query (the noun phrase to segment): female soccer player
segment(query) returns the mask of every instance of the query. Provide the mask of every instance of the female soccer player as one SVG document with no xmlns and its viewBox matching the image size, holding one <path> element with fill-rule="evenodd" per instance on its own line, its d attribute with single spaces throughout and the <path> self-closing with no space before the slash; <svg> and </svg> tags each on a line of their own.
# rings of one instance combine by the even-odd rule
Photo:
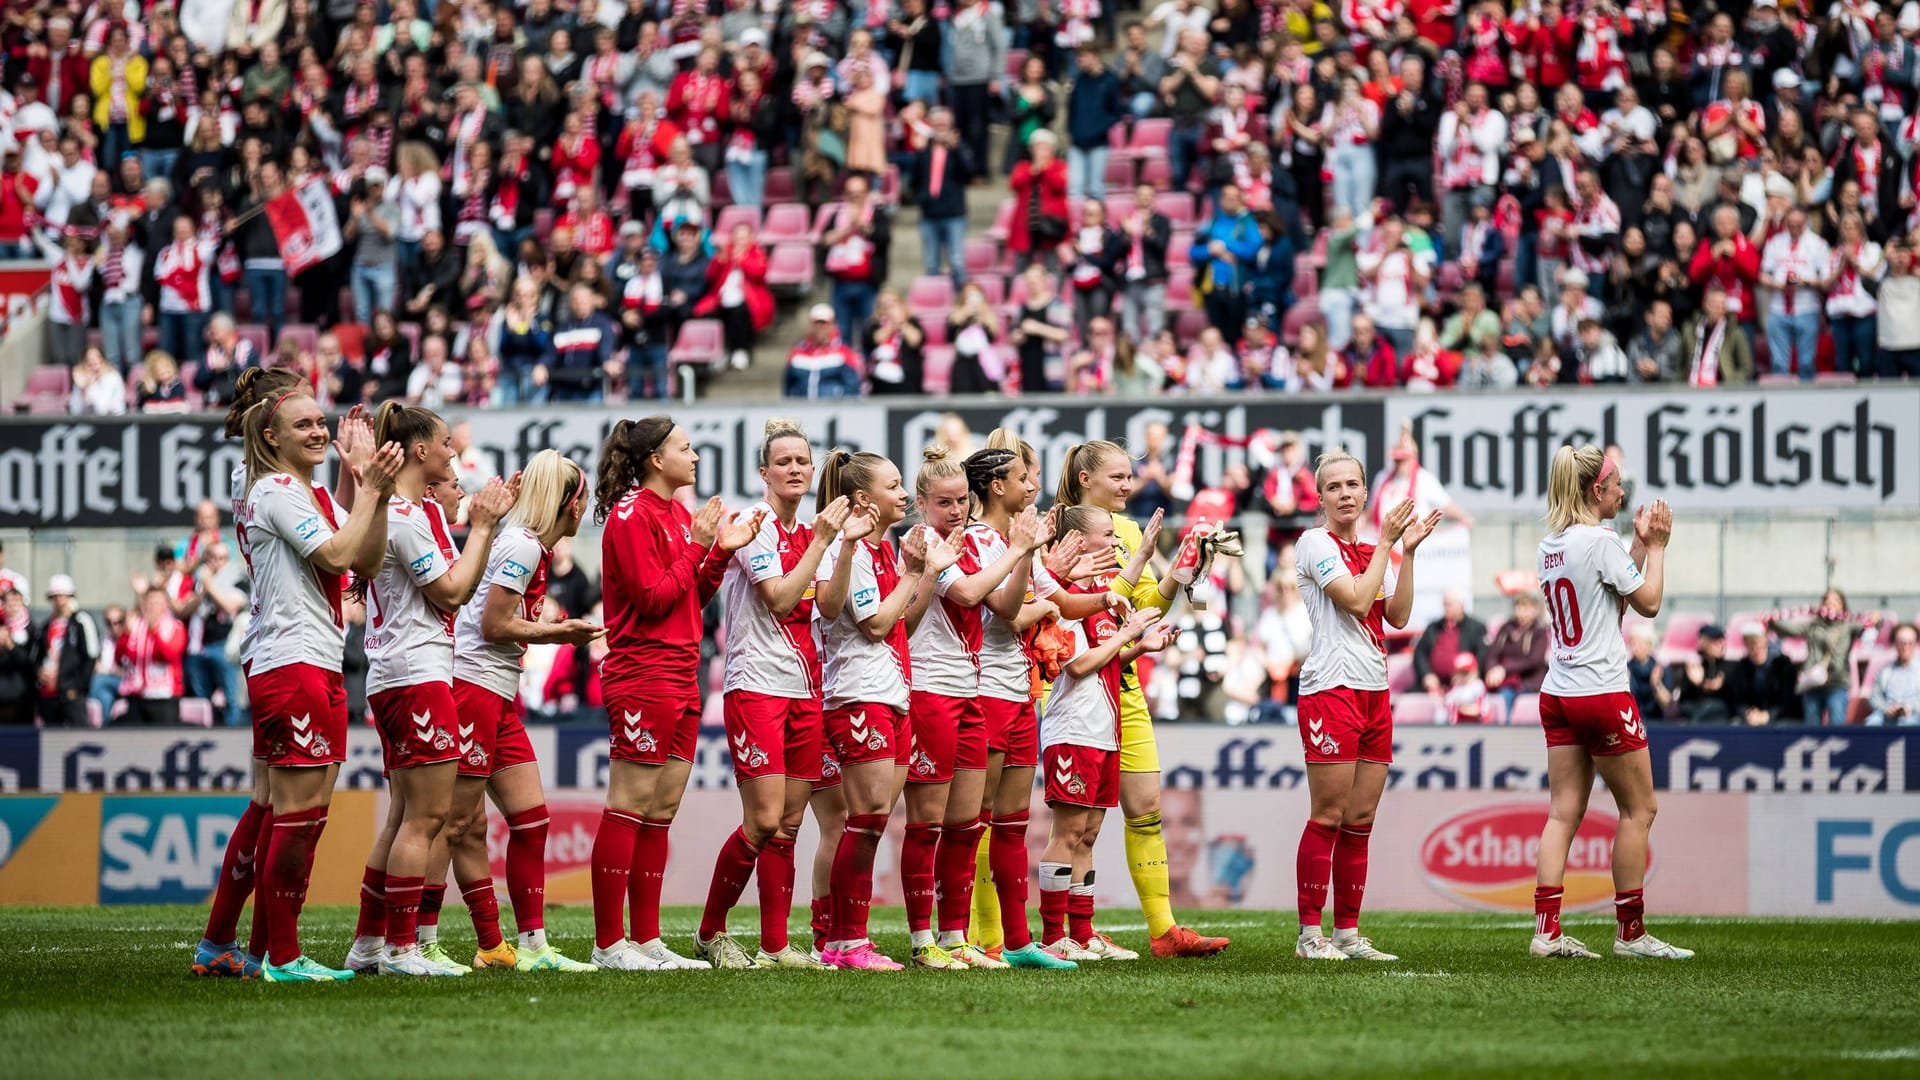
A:
<svg viewBox="0 0 1920 1080">
<path fill-rule="evenodd" d="M 1613 520 L 1626 496 L 1616 468 L 1599 447 L 1557 449 L 1549 469 L 1548 533 L 1540 546 L 1539 573 L 1553 643 L 1539 700 L 1547 744 L 1551 809 L 1537 856 L 1536 927 L 1529 953 L 1536 957 L 1596 957 L 1582 943 L 1561 933 L 1560 916 L 1567 856 L 1588 804 L 1596 769 L 1619 806 L 1619 822 L 1612 854 L 1617 932 L 1612 951 L 1619 957 L 1689 959 L 1695 954 L 1654 937 L 1644 926 L 1644 885 L 1649 833 L 1657 808 L 1645 731 L 1628 681 L 1628 654 L 1619 625 L 1624 606 L 1648 618 L 1659 613 L 1664 587 L 1664 554 L 1671 532 L 1672 512 L 1663 500 L 1641 508 L 1634 517 L 1635 540 L 1630 551 L 1604 522 Z"/>
<path fill-rule="evenodd" d="M 352 978 L 351 972 L 327 968 L 302 953 L 298 924 L 314 851 L 324 826 L 339 763 L 345 759 L 348 720 L 341 666 L 345 637 L 341 610 L 344 573 L 377 571 L 386 549 L 386 504 L 405 460 L 398 444 L 383 444 L 360 472 L 353 510 L 342 521 L 332 497 L 312 483 L 312 473 L 326 458 L 330 440 L 321 406 L 301 389 L 259 398 L 242 419 L 248 482 L 240 520 L 246 531 L 245 551 L 254 575 L 254 616 L 246 639 L 248 688 L 255 718 L 256 755 L 268 762 L 271 822 L 262 892 L 268 935 L 260 971 L 267 981 L 328 981 Z"/>
<path fill-rule="evenodd" d="M 264 861 L 270 830 L 262 828 L 269 815 L 268 767 L 259 744 L 254 750 L 252 799 L 229 838 L 203 938 L 196 949 L 192 970 L 197 975 L 215 977 L 257 977 L 266 942 L 264 904 L 256 901 L 251 940 L 244 952 L 237 943 L 238 916 L 259 880 L 256 869 Z M 240 375 L 225 420 L 225 438 L 242 439 L 247 411 L 261 399 L 292 392 L 304 385 L 300 374 L 289 369 L 250 368 Z M 333 497 L 340 507 L 351 510 L 357 473 L 372 456 L 371 427 L 362 408 L 356 406 L 341 422 L 335 447 L 343 463 Z M 243 512 L 248 484 L 248 470 L 244 461 L 233 470 L 230 483 L 230 505 L 234 516 L 236 549 L 252 571 Z M 243 634 L 241 661 L 247 662 L 249 634 Z"/>
<path fill-rule="evenodd" d="M 932 580 L 958 560 L 958 548 L 941 541 L 929 552 L 924 530 L 909 532 L 897 562 L 892 544 L 878 537 L 905 518 L 909 499 L 897 467 L 881 455 L 835 450 L 822 471 L 816 506 L 846 500 L 852 509 L 846 528 L 817 571 L 815 615 L 820 634 L 827 736 L 840 772 L 840 793 L 848 814 L 831 862 L 828 923 L 822 956 L 830 966 L 859 970 L 900 970 L 902 966 L 877 952 L 867 935 L 874 855 L 897 795 L 895 770 L 906 766 L 913 737 L 908 714 L 911 664 L 904 615 L 915 600 L 932 594 Z"/>
<path fill-rule="evenodd" d="M 1441 519 L 1439 510 L 1415 521 L 1413 502 L 1404 500 L 1382 516 L 1378 546 L 1360 542 L 1357 531 L 1366 506 L 1366 485 L 1360 460 L 1339 449 L 1322 454 L 1316 466 L 1316 484 L 1327 524 L 1306 531 L 1296 544 L 1299 582 L 1312 624 L 1312 640 L 1300 672 L 1299 725 L 1305 749 L 1312 810 L 1296 854 L 1300 932 L 1295 955 L 1307 959 L 1396 961 L 1357 933 L 1366 877 L 1368 841 L 1392 756 L 1392 727 L 1382 622 L 1404 628 L 1413 607 L 1413 553 Z M 1331 871 L 1335 906 L 1335 936 L 1329 942 L 1321 926 Z M 1397 540 L 1404 550 L 1397 583 L 1390 566 L 1391 549 Z"/>
<path fill-rule="evenodd" d="M 614 970 L 707 969 L 710 964 L 673 953 L 659 937 L 660 896 L 668 854 L 668 832 L 690 773 L 703 703 L 696 679 L 702 633 L 701 610 L 717 586 L 699 578 L 700 564 L 717 541 L 728 554 L 751 541 L 758 527 L 737 515 L 723 525 L 724 507 L 717 495 L 692 515 L 674 496 L 695 482 L 699 457 L 686 430 L 664 415 L 616 422 L 602 449 L 595 497 L 597 521 L 603 524 L 603 580 L 609 648 L 601 673 L 610 726 L 609 798 L 591 855 L 596 935 L 593 963 Z M 631 903 L 636 941 L 626 934 L 625 909 Z"/>
<path fill-rule="evenodd" d="M 1123 669 L 1121 686 L 1122 734 L 1120 753 L 1120 803 L 1125 823 L 1125 846 L 1131 874 L 1148 926 L 1152 955 L 1160 958 L 1211 955 L 1228 947 L 1230 938 L 1208 937 L 1176 924 L 1171 909 L 1167 850 L 1161 824 L 1160 767 L 1150 713 L 1137 675 L 1130 664 Z M 1136 483 L 1131 462 L 1124 449 L 1113 441 L 1097 440 L 1069 448 L 1056 495 L 1057 506 L 1087 505 L 1112 512 L 1118 559 L 1123 565 L 1144 546 L 1140 525 L 1123 515 Z M 1168 609 L 1177 581 L 1159 581 L 1149 566 L 1127 597 L 1132 606 Z"/>
<path fill-rule="evenodd" d="M 577 534 L 584 514 L 589 483 L 581 466 L 549 448 L 533 456 L 519 476 L 519 496 L 492 544 L 485 573 L 472 600 L 461 608 L 455 624 L 453 696 L 458 709 L 460 758 L 449 831 L 456 878 L 473 916 L 478 940 L 474 967 L 512 967 L 520 971 L 586 972 L 599 969 L 564 956 L 548 942 L 544 927 L 545 858 L 549 819 L 537 765 L 517 702 L 525 646 L 536 643 L 586 646 L 606 632 L 597 624 L 577 617 L 549 623 L 541 618 L 553 545 Z M 503 941 L 488 860 L 483 793 L 490 793 L 509 827 L 505 868 L 518 938 L 517 945 Z"/>
<path fill-rule="evenodd" d="M 378 965 L 379 973 L 442 977 L 466 973 L 465 966 L 438 962 L 423 955 L 418 942 L 418 916 L 431 854 L 450 813 L 459 751 L 457 709 L 452 692 L 455 615 L 477 588 L 496 526 L 514 500 L 507 484 L 496 479 L 474 497 L 469 509 L 470 531 L 465 551 L 456 556 L 440 501 L 427 497 L 430 486 L 453 478 L 455 457 L 449 426 L 431 411 L 389 401 L 375 415 L 375 440 L 400 445 L 406 458 L 387 506 L 386 542 L 378 573 L 364 579 L 367 610 L 368 700 L 382 739 L 391 788 L 389 818 L 374 844 L 362 890 L 384 895 L 384 936 L 358 936 L 344 966 L 356 972 Z"/>
<path fill-rule="evenodd" d="M 1173 639 L 1161 609 L 1149 606 L 1133 611 L 1123 622 L 1101 604 L 1083 618 L 1064 622 L 1073 642 L 1071 654 L 1052 686 L 1041 721 L 1045 798 L 1053 814 L 1053 828 L 1040 865 L 1041 912 L 1047 953 L 1063 961 L 1103 959 L 1103 955 L 1085 946 L 1095 939 L 1092 853 L 1106 809 L 1118 805 L 1120 795 L 1121 683 L 1123 667 L 1138 656 L 1163 649 Z M 1081 533 L 1090 552 L 1112 550 L 1115 529 L 1111 514 L 1094 507 L 1076 506 L 1058 510 L 1060 528 Z M 1076 585 L 1072 589 L 1105 592 L 1105 587 Z"/>
<path fill-rule="evenodd" d="M 700 569 L 704 579 L 722 573 L 723 605 L 729 616 L 724 672 L 724 720 L 743 810 L 743 823 L 729 838 L 718 855 L 695 945 L 697 954 L 718 968 L 820 968 L 824 965 L 787 941 L 794 877 L 794 843 L 820 770 L 823 741 L 820 661 L 813 637 L 814 578 L 817 567 L 847 521 L 848 501 L 838 497 L 819 507 L 813 525 L 798 520 L 800 501 L 810 493 L 815 472 L 810 443 L 796 422 L 774 418 L 767 423 L 758 459 L 766 498 L 746 511 L 755 535 L 744 547 L 710 556 Z M 757 880 L 760 897 L 760 944 L 753 958 L 726 931 L 726 918 L 751 875 Z"/>
</svg>

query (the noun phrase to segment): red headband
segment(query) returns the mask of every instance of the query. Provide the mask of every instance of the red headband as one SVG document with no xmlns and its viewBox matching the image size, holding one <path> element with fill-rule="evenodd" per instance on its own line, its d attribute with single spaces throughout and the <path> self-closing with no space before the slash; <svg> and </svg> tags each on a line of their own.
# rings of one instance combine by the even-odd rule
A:
<svg viewBox="0 0 1920 1080">
<path fill-rule="evenodd" d="M 289 391 L 279 396 L 274 402 L 269 411 L 266 418 L 265 425 L 270 427 L 273 417 L 281 405 L 289 398 L 296 395 L 299 391 Z"/>
<path fill-rule="evenodd" d="M 1610 457 L 1604 457 L 1602 467 L 1594 482 L 1596 490 L 1602 485 L 1607 477 L 1615 471 L 1615 461 Z"/>
</svg>

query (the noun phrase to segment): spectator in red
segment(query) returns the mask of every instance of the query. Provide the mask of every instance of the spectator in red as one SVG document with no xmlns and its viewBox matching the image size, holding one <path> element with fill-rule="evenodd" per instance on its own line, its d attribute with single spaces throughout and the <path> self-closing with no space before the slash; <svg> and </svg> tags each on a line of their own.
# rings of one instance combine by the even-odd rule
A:
<svg viewBox="0 0 1920 1080">
<path fill-rule="evenodd" d="M 824 398 L 857 397 L 861 392 L 861 371 L 858 356 L 837 334 L 834 308 L 827 304 L 814 304 L 809 310 L 809 334 L 795 346 L 789 358 L 783 382 L 783 394 L 789 398 Z"/>
<path fill-rule="evenodd" d="M 685 132 L 696 161 L 711 174 L 721 167 L 724 146 L 721 125 L 728 120 L 731 88 L 727 80 L 718 70 L 720 56 L 718 48 L 708 47 L 699 51 L 693 68 L 676 76 L 669 89 L 666 104 L 668 118 Z"/>
<path fill-rule="evenodd" d="M 1727 293 L 1727 310 L 1743 327 L 1749 340 L 1755 336 L 1759 308 L 1756 302 L 1754 290 L 1758 283 L 1760 268 L 1760 251 L 1739 228 L 1739 212 L 1735 206 L 1723 204 L 1712 210 L 1712 235 L 1696 249 L 1688 274 L 1696 286 L 1717 286 Z"/>
<path fill-rule="evenodd" d="M 71 20 L 66 15 L 56 15 L 46 20 L 46 42 L 27 45 L 26 72 L 45 90 L 41 98 L 60 118 L 70 114 L 73 98 L 89 89 L 89 65 L 72 34 Z"/>
<path fill-rule="evenodd" d="M 1486 682 L 1489 689 L 1503 694 L 1507 715 L 1511 717 L 1515 700 L 1520 693 L 1538 693 L 1547 670 L 1548 629 L 1540 623 L 1541 599 L 1532 592 L 1520 592 L 1513 597 L 1513 616 L 1496 631 L 1486 653 Z"/>
<path fill-rule="evenodd" d="M 1411 652 L 1416 680 L 1426 692 L 1437 696 L 1445 693 L 1457 656 L 1472 656 L 1477 666 L 1484 662 L 1488 650 L 1486 625 L 1466 612 L 1466 595 L 1459 589 L 1447 589 L 1442 598 L 1442 617 L 1428 624 Z"/>
<path fill-rule="evenodd" d="M 1407 9 L 1415 23 L 1418 37 L 1443 50 L 1451 48 L 1455 42 L 1456 18 L 1461 8 L 1460 0 L 1410 0 Z"/>
<path fill-rule="evenodd" d="M 766 285 L 767 255 L 755 240 L 751 226 L 741 223 L 735 225 L 726 246 L 717 251 L 707 267 L 707 291 L 694 310 L 696 316 L 706 317 L 717 313 L 721 318 L 730 365 L 737 370 L 744 370 L 749 366 L 754 335 L 771 325 L 774 317 L 774 300 Z"/>
<path fill-rule="evenodd" d="M 103 645 L 95 618 L 76 609 L 74 580 L 66 574 L 53 575 L 46 592 L 52 611 L 48 620 L 38 628 L 34 653 L 39 665 L 39 695 L 42 722 L 54 726 L 81 727 L 87 723 L 86 705 L 94 669 Z"/>
<path fill-rule="evenodd" d="M 179 723 L 179 699 L 185 695 L 184 660 L 188 638 L 186 626 L 175 617 L 165 588 L 153 584 L 142 593 L 140 615 L 129 620 L 116 645 L 116 656 L 124 674 L 119 692 L 128 705 L 127 723 L 165 726 Z"/>
<path fill-rule="evenodd" d="M 1578 25 L 1574 20 L 1563 17 L 1562 6 L 1557 0 L 1543 0 L 1537 10 L 1527 6 L 1518 11 L 1507 26 L 1507 37 L 1513 53 L 1521 59 L 1522 78 L 1537 85 L 1545 92 L 1551 92 L 1568 83 L 1572 75 L 1574 46 Z"/>
<path fill-rule="evenodd" d="M 0 259 L 25 259 L 38 257 L 38 252 L 27 236 L 26 220 L 40 182 L 22 168 L 22 155 L 19 147 L 9 147 L 0 161 Z"/>
<path fill-rule="evenodd" d="M 1700 133 L 1708 148 L 1709 158 L 1714 164 L 1725 165 L 1736 159 L 1753 159 L 1759 157 L 1766 141 L 1766 118 L 1761 106 L 1750 97 L 1750 78 L 1744 70 L 1736 69 L 1727 71 L 1722 81 L 1724 96 L 1707 107 L 1700 120 Z"/>
<path fill-rule="evenodd" d="M 1363 384 L 1369 388 L 1390 388 L 1398 385 L 1398 367 L 1395 352 L 1391 344 L 1377 332 L 1372 319 L 1364 313 L 1355 313 L 1352 322 L 1352 338 L 1347 348 L 1341 351 L 1340 358 L 1349 372 L 1359 373 Z"/>
<path fill-rule="evenodd" d="M 1006 247 L 1015 254 L 1016 271 L 1021 271 L 1037 257 L 1051 270 L 1058 270 L 1058 260 L 1053 249 L 1067 236 L 1067 199 L 1068 173 L 1065 162 L 1057 157 L 1057 138 L 1049 131 L 1042 129 L 1033 134 L 1028 143 L 1029 159 L 1016 164 L 1009 182 L 1014 209 Z"/>
</svg>

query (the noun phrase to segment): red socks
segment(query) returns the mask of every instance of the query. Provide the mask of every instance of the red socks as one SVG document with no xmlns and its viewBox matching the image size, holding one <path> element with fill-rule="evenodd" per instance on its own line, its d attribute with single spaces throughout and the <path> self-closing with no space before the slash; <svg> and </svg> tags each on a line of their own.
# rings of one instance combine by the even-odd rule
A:
<svg viewBox="0 0 1920 1080">
<path fill-rule="evenodd" d="M 359 908 L 359 915 L 355 933 L 355 938 L 374 937 L 384 937 L 386 933 L 386 904 L 385 891 L 388 877 L 384 870 L 369 866 L 364 869 Z"/>
<path fill-rule="evenodd" d="M 976 869 L 980 835 L 986 826 L 983 820 L 977 820 L 963 826 L 942 826 L 937 844 L 936 869 L 939 927 L 942 932 L 956 931 L 964 933 L 969 928 L 974 880 Z"/>
<path fill-rule="evenodd" d="M 485 950 L 496 948 L 502 943 L 503 938 L 500 927 L 498 897 L 491 877 L 485 877 L 462 888 L 462 897 L 467 906 L 474 927 L 479 948 Z"/>
<path fill-rule="evenodd" d="M 727 914 L 738 901 L 753 871 L 760 853 L 746 838 L 742 828 L 735 828 L 718 853 L 698 933 L 700 941 L 711 940 L 715 935 L 727 931 Z M 636 919 L 640 910 L 636 904 Z"/>
<path fill-rule="evenodd" d="M 309 880 L 313 854 L 327 819 L 327 807 L 315 807 L 310 809 L 274 815 L 266 860 L 264 883 L 264 901 L 269 910 L 267 955 L 279 964 L 288 963 L 302 955 L 298 923 Z"/>
<path fill-rule="evenodd" d="M 1645 935 L 1644 918 L 1644 889 L 1616 891 L 1614 904 L 1618 926 L 1618 938 L 1622 941 L 1633 941 Z"/>
<path fill-rule="evenodd" d="M 421 898 L 417 922 L 420 927 L 434 927 L 436 933 L 447 887 L 443 881 L 439 883 L 424 885 Z"/>
<path fill-rule="evenodd" d="M 205 933 L 205 939 L 220 946 L 236 940 L 239 913 L 254 890 L 256 851 L 263 821 L 267 814 L 267 808 L 250 800 L 227 843 Z"/>
<path fill-rule="evenodd" d="M 609 809 L 604 811 L 591 854 L 591 871 L 596 945 L 602 949 L 610 947 L 625 937 L 625 911 L 630 875 L 642 820 L 638 815 Z"/>
<path fill-rule="evenodd" d="M 836 850 L 831 872 L 830 917 L 826 941 L 857 942 L 866 940 L 873 883 L 873 864 L 878 843 L 887 826 L 888 814 L 854 814 L 847 817 L 844 831 Z M 920 928 L 928 928 L 924 908 Z M 905 873 L 906 855 L 903 851 L 903 877 Z"/>
<path fill-rule="evenodd" d="M 422 906 L 425 885 L 424 878 L 419 876 L 390 876 L 386 881 L 387 941 L 389 947 L 398 950 L 417 943 L 417 929 Z"/>
<path fill-rule="evenodd" d="M 901 869 L 904 897 L 910 930 L 930 930 L 935 897 L 934 879 L 936 848 L 939 840 L 935 824 L 909 822 L 906 826 L 901 858 Z"/>
<path fill-rule="evenodd" d="M 1536 921 L 1536 934 L 1551 938 L 1561 937 L 1560 917 L 1564 888 L 1560 886 L 1537 886 L 1534 892 L 1534 901 Z"/>
<path fill-rule="evenodd" d="M 544 928 L 545 860 L 550 817 L 546 807 L 542 805 L 508 817 L 509 834 L 506 861 L 506 874 L 508 890 L 518 933 L 526 933 Z"/>
<path fill-rule="evenodd" d="M 643 818 L 635 847 L 628 887 L 633 924 L 631 936 L 636 943 L 645 943 L 660 938 L 660 912 L 664 873 L 670 856 L 669 835 L 671 819 Z"/>
<path fill-rule="evenodd" d="M 760 851 L 756 875 L 760 904 L 760 949 L 771 954 L 779 953 L 789 945 L 788 923 L 790 919 L 796 870 L 794 852 L 795 840 L 776 837 L 769 840 Z"/>
<path fill-rule="evenodd" d="M 1019 949 L 1032 942 L 1026 911 L 1028 875 L 1026 840 L 1029 812 L 1020 811 L 992 822 L 988 846 L 989 867 L 999 904 L 1005 949 Z"/>
<path fill-rule="evenodd" d="M 812 898 L 810 902 L 811 915 L 810 922 L 814 950 L 819 953 L 824 951 L 831 927 L 832 896 Z M 837 869 L 839 848 L 837 846 L 835 864 Z"/>
<path fill-rule="evenodd" d="M 1043 862 L 1040 867 L 1040 909 L 1043 925 L 1043 943 L 1051 944 L 1067 936 L 1067 920 L 1069 916 L 1071 876 L 1070 865 Z"/>
<path fill-rule="evenodd" d="M 273 826 L 274 816 L 269 808 L 263 814 L 254 849 L 253 868 L 254 900 L 248 952 L 251 956 L 264 961 L 269 935 L 266 872 L 270 842 L 274 832 Z"/>
<path fill-rule="evenodd" d="M 1335 929 L 1357 929 L 1365 890 L 1368 868 L 1368 848 L 1372 824 L 1356 826 L 1344 826 L 1340 828 L 1332 859 L 1332 878 Z"/>
<path fill-rule="evenodd" d="M 1317 926 L 1321 924 L 1323 911 L 1326 905 L 1331 867 L 1338 829 L 1332 826 L 1308 820 L 1299 843 L 1296 865 L 1297 900 L 1300 926 Z"/>
<path fill-rule="evenodd" d="M 1094 934 L 1093 925 L 1094 897 L 1090 871 L 1087 881 L 1070 887 L 1067 900 L 1068 934 L 1074 940 L 1083 944 L 1091 940 Z"/>
</svg>

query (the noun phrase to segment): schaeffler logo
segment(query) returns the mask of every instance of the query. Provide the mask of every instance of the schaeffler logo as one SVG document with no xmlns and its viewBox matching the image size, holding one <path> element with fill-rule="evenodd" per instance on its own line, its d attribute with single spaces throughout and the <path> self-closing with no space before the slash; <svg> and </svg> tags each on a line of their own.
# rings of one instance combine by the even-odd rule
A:
<svg viewBox="0 0 1920 1080">
<path fill-rule="evenodd" d="M 1547 801 L 1499 804 L 1470 810 L 1438 824 L 1423 841 L 1421 855 L 1422 874 L 1435 891 L 1468 907 L 1507 912 L 1531 912 L 1540 837 L 1549 815 Z M 1574 839 L 1567 862 L 1563 906 L 1567 909 L 1598 909 L 1611 903 L 1613 896 L 1610 857 L 1618 820 L 1613 812 L 1590 807 Z M 1654 859 L 1650 849 L 1648 873 L 1653 873 Z"/>
</svg>

